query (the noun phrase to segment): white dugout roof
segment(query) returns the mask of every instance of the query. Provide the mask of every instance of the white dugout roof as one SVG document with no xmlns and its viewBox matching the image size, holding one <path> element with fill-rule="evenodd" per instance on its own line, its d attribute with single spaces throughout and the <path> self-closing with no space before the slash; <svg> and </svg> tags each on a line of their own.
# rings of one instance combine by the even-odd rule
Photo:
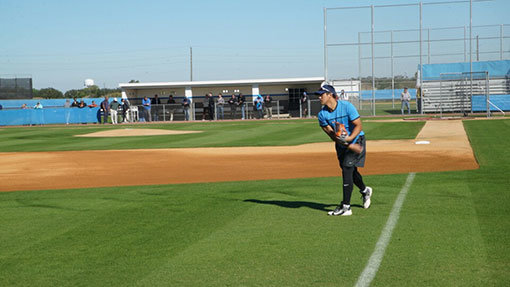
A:
<svg viewBox="0 0 510 287">
<path fill-rule="evenodd" d="M 310 77 L 306 78 L 291 78 L 269 79 L 258 79 L 236 80 L 199 81 L 171 82 L 160 82 L 138 83 L 120 83 L 119 87 L 123 89 L 146 89 L 169 88 L 182 88 L 205 87 L 232 86 L 244 86 L 249 85 L 253 86 L 264 85 L 273 85 L 314 84 L 321 83 L 324 81 L 324 77 Z"/>
</svg>

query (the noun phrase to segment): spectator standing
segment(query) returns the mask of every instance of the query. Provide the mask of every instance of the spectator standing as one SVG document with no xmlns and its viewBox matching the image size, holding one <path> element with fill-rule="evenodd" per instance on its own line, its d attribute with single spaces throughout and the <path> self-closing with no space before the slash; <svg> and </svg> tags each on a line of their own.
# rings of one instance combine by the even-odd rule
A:
<svg viewBox="0 0 510 287">
<path fill-rule="evenodd" d="M 343 89 L 342 89 L 339 97 L 341 101 L 342 100 L 347 101 L 349 100 L 348 95 L 348 93 L 347 95 Z"/>
<path fill-rule="evenodd" d="M 122 109 L 123 123 L 124 123 L 128 122 L 129 118 L 129 111 L 130 107 L 129 103 L 126 99 L 122 98 L 121 100 L 122 104 Z"/>
<path fill-rule="evenodd" d="M 154 112 L 154 121 L 158 121 L 158 115 L 160 107 L 159 105 L 161 105 L 161 101 L 158 96 L 157 93 L 151 101 L 152 109 L 153 114 Z"/>
<path fill-rule="evenodd" d="M 175 105 L 176 103 L 174 97 L 173 99 L 173 95 L 170 95 L 168 100 L 169 110 L 170 117 L 170 121 L 173 121 L 174 113 L 175 109 Z"/>
<path fill-rule="evenodd" d="M 103 117 L 102 116 L 103 120 L 102 123 L 105 124 L 108 122 L 108 116 L 110 108 L 109 107 L 109 97 L 107 96 L 106 95 L 104 99 L 101 103 L 100 107 L 100 111 L 102 111 Z M 100 124 L 101 122 L 101 117 L 98 117 L 99 121 Z"/>
<path fill-rule="evenodd" d="M 118 109 L 120 105 L 117 100 L 117 98 L 114 98 L 112 102 L 110 104 L 110 112 L 111 116 L 112 124 L 117 124 L 118 122 Z"/>
<path fill-rule="evenodd" d="M 230 111 L 231 119 L 235 119 L 235 117 L 237 106 L 237 99 L 235 95 L 236 94 L 232 94 L 232 97 L 228 100 L 229 108 L 230 106 Z"/>
<path fill-rule="evenodd" d="M 91 104 L 87 107 L 92 108 L 98 107 L 97 106 L 97 105 L 94 100 L 93 100 Z"/>
<path fill-rule="evenodd" d="M 71 113 L 69 109 L 71 106 L 70 100 L 68 99 L 67 98 L 64 104 L 65 111 L 65 115 L 66 125 L 68 125 L 70 121 L 70 113 Z M 27 108 L 26 104 L 23 104 L 21 108 L 23 109 Z"/>
<path fill-rule="evenodd" d="M 43 105 L 39 102 L 37 102 L 37 103 L 34 107 L 34 109 L 43 109 Z"/>
<path fill-rule="evenodd" d="M 142 101 L 142 103 L 144 110 L 144 117 L 145 121 L 151 122 L 151 102 L 146 95 Z"/>
<path fill-rule="evenodd" d="M 208 96 L 208 105 L 210 121 L 214 119 L 215 108 L 213 107 L 215 106 L 214 99 L 212 93 L 209 93 Z"/>
<path fill-rule="evenodd" d="M 263 99 L 261 95 L 257 95 L 257 96 L 255 100 L 255 106 L 257 113 L 257 117 L 258 119 L 262 119 L 263 117 Z"/>
<path fill-rule="evenodd" d="M 272 98 L 268 93 L 264 99 L 264 107 L 267 118 L 270 119 L 272 118 Z"/>
<path fill-rule="evenodd" d="M 401 114 L 404 115 L 404 107 L 406 107 L 408 111 L 408 114 L 411 114 L 410 103 L 411 96 L 409 92 L 408 93 L 408 88 L 404 88 L 404 90 L 401 94 Z"/>
<path fill-rule="evenodd" d="M 306 92 L 303 92 L 301 99 L 302 117 L 308 117 L 308 96 Z"/>
<path fill-rule="evenodd" d="M 4 109 L 3 108 L 3 107 L 0 103 L 0 110 Z"/>
<path fill-rule="evenodd" d="M 184 115 L 184 119 L 185 121 L 189 121 L 190 119 L 189 111 L 190 107 L 190 101 L 185 95 L 182 103 Z"/>
<path fill-rule="evenodd" d="M 224 109 L 225 99 L 223 98 L 221 93 L 218 94 L 217 107 L 217 119 L 220 120 L 220 119 L 223 120 L 224 118 Z"/>
<path fill-rule="evenodd" d="M 205 121 L 206 117 L 210 112 L 209 111 L 209 94 L 206 94 L 203 101 L 203 110 L 202 121 Z"/>
<path fill-rule="evenodd" d="M 246 108 L 246 99 L 245 97 L 241 92 L 238 97 L 238 102 L 237 102 L 241 109 L 242 119 L 243 120 L 245 119 L 245 115 L 246 111 L 245 106 Z"/>
<path fill-rule="evenodd" d="M 21 109 L 28 109 L 28 106 L 24 103 L 23 105 L 22 103 Z M 0 109 L 2 109 L 1 106 Z M 69 103 L 69 100 L 68 101 Z"/>
</svg>

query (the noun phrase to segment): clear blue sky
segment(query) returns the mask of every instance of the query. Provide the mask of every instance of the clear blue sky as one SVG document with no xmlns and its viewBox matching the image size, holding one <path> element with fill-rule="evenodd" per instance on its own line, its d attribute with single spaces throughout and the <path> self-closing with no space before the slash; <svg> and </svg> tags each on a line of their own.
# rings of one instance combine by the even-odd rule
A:
<svg viewBox="0 0 510 287">
<path fill-rule="evenodd" d="M 199 1 L 158 1 L 154 0 L 136 1 L 96 1 L 70 1 L 0 0 L 0 75 L 32 75 L 35 88 L 53 87 L 63 91 L 82 88 L 85 79 L 91 78 L 101 87 L 115 88 L 119 83 L 135 79 L 144 82 L 189 80 L 189 46 L 193 47 L 193 80 L 208 80 L 323 76 L 323 8 L 369 5 L 416 3 L 412 0 L 392 1 L 317 0 Z M 370 9 L 356 10 L 335 10 L 328 13 L 328 43 L 357 42 L 358 32 L 370 31 Z M 469 4 L 424 5 L 423 27 L 428 28 L 469 25 Z M 418 7 L 378 8 L 375 13 L 376 30 L 413 29 L 418 28 Z M 495 0 L 491 2 L 474 3 L 473 25 L 509 24 L 510 0 Z M 330 49 L 330 74 L 337 78 L 358 76 L 357 47 Z M 396 74 L 413 74 L 417 59 L 396 59 Z M 394 47 L 396 54 L 416 54 L 416 45 Z M 462 31 L 435 31 L 433 38 L 458 37 Z M 499 48 L 499 42 L 489 40 L 480 44 L 482 50 L 490 51 Z M 377 75 L 388 75 L 388 67 L 386 59 L 377 62 Z M 459 44 L 437 43 L 432 49 L 438 53 L 446 51 Z M 499 35 L 499 28 L 483 28 L 473 34 Z M 404 40 L 415 39 L 418 33 L 400 33 L 394 37 Z M 387 55 L 388 47 L 379 46 L 377 55 Z M 362 73 L 369 73 L 369 61 L 363 61 Z M 504 43 L 504 50 L 510 50 L 508 38 Z M 381 42 L 390 34 L 378 34 Z M 365 57 L 371 53 L 367 48 L 361 52 Z M 504 35 L 510 37 L 510 25 Z M 442 61 L 441 57 L 435 57 L 433 61 Z M 510 53 L 504 53 L 507 59 Z"/>
</svg>

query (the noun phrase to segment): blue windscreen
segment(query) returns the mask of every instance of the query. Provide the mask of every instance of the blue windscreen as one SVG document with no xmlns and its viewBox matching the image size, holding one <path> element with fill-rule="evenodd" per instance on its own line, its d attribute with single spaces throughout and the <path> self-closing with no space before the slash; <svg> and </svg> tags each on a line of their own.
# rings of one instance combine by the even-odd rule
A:
<svg viewBox="0 0 510 287">
<path fill-rule="evenodd" d="M 459 63 L 426 64 L 423 65 L 423 80 L 426 81 L 440 80 L 440 74 L 451 73 L 461 73 L 470 72 L 470 62 L 461 62 Z M 506 77 L 510 76 L 510 60 L 502 60 L 498 61 L 488 61 L 472 62 L 472 72 L 483 72 L 487 71 L 490 78 L 497 78 Z M 419 64 L 418 67 L 419 70 Z"/>
</svg>

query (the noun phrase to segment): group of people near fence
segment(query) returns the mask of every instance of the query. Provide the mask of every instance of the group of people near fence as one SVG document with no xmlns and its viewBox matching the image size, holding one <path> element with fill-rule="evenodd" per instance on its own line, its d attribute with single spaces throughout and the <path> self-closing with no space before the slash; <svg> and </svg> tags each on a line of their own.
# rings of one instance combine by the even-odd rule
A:
<svg viewBox="0 0 510 287">
<path fill-rule="evenodd" d="M 141 106 L 132 108 L 136 110 L 135 116 L 133 116 L 130 101 L 126 98 L 121 98 L 120 103 L 116 97 L 110 100 L 109 96 L 105 96 L 103 101 L 97 104 L 93 99 L 90 105 L 83 100 L 75 97 L 72 100 L 66 99 L 63 107 L 67 109 L 75 108 L 79 109 L 98 108 L 96 116 L 98 124 L 105 124 L 110 122 L 113 124 L 118 124 L 120 115 L 124 123 L 138 120 L 146 122 L 164 120 L 174 121 L 174 112 L 182 108 L 185 121 L 191 121 L 191 110 L 196 107 L 192 104 L 191 99 L 187 97 L 183 97 L 182 102 L 177 103 L 172 94 L 166 99 L 160 99 L 158 95 L 154 95 L 154 97 L 150 98 L 146 96 L 142 99 Z M 230 113 L 230 119 L 247 119 L 249 114 L 258 119 L 268 118 L 272 119 L 273 98 L 268 94 L 264 96 L 260 95 L 253 96 L 253 111 L 251 114 L 247 109 L 249 105 L 246 100 L 246 96 L 241 93 L 224 97 L 220 92 L 216 98 L 212 93 L 207 93 L 202 102 L 203 107 L 202 120 L 225 120 L 225 106 L 228 105 L 227 109 Z M 25 104 L 21 105 L 21 109 L 44 109 L 40 101 L 35 106 L 30 107 Z M 70 110 L 66 112 L 66 123 L 69 123 Z M 161 111 L 165 114 L 169 114 L 169 117 L 161 118 Z"/>
<path fill-rule="evenodd" d="M 122 97 L 120 104 L 117 98 L 113 98 L 113 101 L 110 102 L 108 96 L 105 96 L 104 100 L 100 104 L 97 114 L 98 123 L 104 124 L 108 123 L 108 115 L 110 117 L 112 124 L 118 124 L 118 111 L 120 110 L 122 113 L 122 122 L 126 123 L 126 122 L 130 121 L 130 114 L 129 112 L 130 108 L 130 104 L 128 100 Z M 94 100 L 92 103 L 94 104 Z"/>
<path fill-rule="evenodd" d="M 142 109 L 140 112 L 140 121 L 150 122 L 153 121 L 160 121 L 159 115 L 160 117 L 161 108 L 165 100 L 162 101 L 157 94 L 151 99 L 146 96 L 142 99 Z M 167 102 L 169 106 L 168 112 L 170 117 L 169 120 L 173 121 L 174 117 L 174 113 L 178 105 L 175 100 L 173 95 L 169 95 Z M 185 96 L 181 104 L 183 111 L 185 120 L 188 122 L 189 118 L 190 100 Z"/>
<path fill-rule="evenodd" d="M 216 98 L 212 93 L 206 93 L 202 102 L 202 120 L 225 120 L 225 106 L 228 105 L 230 112 L 230 118 L 234 119 L 238 118 L 238 110 L 240 110 L 240 119 L 245 120 L 248 116 L 246 97 L 241 92 L 237 95 L 233 94 L 229 97 L 225 97 L 220 92 Z M 151 99 L 145 96 L 142 101 L 142 110 L 140 116 L 140 121 L 158 121 L 161 108 L 164 104 L 157 94 Z M 261 119 L 265 116 L 270 120 L 272 117 L 272 109 L 273 99 L 269 94 L 264 96 L 258 95 L 254 97 L 253 107 L 254 113 L 256 118 Z M 185 121 L 190 121 L 191 100 L 187 97 L 183 97 L 181 104 Z M 165 110 L 170 114 L 170 121 L 173 121 L 175 111 L 178 106 L 173 95 L 170 95 L 167 102 L 169 108 Z"/>
<path fill-rule="evenodd" d="M 207 119 L 211 120 L 215 119 L 214 114 L 216 112 L 216 120 L 224 120 L 224 109 L 226 104 L 229 104 L 230 116 L 231 119 L 237 119 L 237 110 L 240 109 L 241 115 L 241 120 L 246 119 L 248 115 L 246 97 L 241 93 L 238 95 L 232 94 L 230 98 L 226 101 L 221 93 L 218 94 L 216 102 L 213 97 L 211 92 L 205 95 L 203 103 L 203 112 L 202 121 Z M 268 119 L 272 118 L 272 98 L 269 94 L 265 96 L 258 95 L 254 96 L 253 109 L 255 115 L 257 119 L 263 119 L 265 114 Z"/>
</svg>

